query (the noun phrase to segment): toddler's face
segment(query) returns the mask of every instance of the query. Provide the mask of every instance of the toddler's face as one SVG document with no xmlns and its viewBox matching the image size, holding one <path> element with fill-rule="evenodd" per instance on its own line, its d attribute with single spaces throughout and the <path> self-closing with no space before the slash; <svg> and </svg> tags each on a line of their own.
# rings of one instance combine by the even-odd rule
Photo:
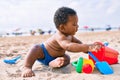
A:
<svg viewBox="0 0 120 80">
<path fill-rule="evenodd" d="M 78 27 L 78 19 L 77 15 L 72 15 L 74 16 L 69 16 L 68 19 L 67 23 L 64 25 L 65 31 L 66 29 L 65 33 L 67 33 L 69 35 L 75 35 L 76 31 L 77 33 Z"/>
</svg>

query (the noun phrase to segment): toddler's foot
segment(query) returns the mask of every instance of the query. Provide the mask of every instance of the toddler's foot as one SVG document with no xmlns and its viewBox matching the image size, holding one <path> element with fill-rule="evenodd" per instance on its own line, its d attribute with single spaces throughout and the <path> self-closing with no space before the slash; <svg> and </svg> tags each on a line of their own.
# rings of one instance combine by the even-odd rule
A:
<svg viewBox="0 0 120 80">
<path fill-rule="evenodd" d="M 63 57 L 59 57 L 49 63 L 49 66 L 54 68 L 61 67 L 64 65 L 64 61 L 65 61 Z"/>
<path fill-rule="evenodd" d="M 30 77 L 35 76 L 35 75 L 31 68 L 25 67 L 23 67 L 22 71 L 22 75 L 20 76 L 25 77 Z"/>
</svg>

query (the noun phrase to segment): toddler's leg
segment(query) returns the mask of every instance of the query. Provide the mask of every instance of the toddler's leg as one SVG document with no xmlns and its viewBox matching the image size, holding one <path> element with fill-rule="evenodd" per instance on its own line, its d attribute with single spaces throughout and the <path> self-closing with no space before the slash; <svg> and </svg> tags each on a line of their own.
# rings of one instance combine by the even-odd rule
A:
<svg viewBox="0 0 120 80">
<path fill-rule="evenodd" d="M 70 64 L 70 56 L 66 54 L 65 53 L 64 60 L 65 58 L 63 66 L 68 66 L 66 65 Z"/>
<path fill-rule="evenodd" d="M 41 45 L 36 45 L 33 47 L 32 48 L 28 53 L 25 59 L 25 61 L 23 65 L 22 73 L 22 77 L 31 77 L 35 75 L 33 71 L 32 72 L 32 67 L 35 61 L 39 58 L 42 58 L 40 59 L 44 58 L 44 55 L 42 50 L 40 46 Z"/>
<path fill-rule="evenodd" d="M 69 64 L 70 62 L 70 57 L 69 56 L 65 54 L 63 57 L 59 57 L 49 63 L 49 66 L 54 68 L 59 67 L 65 66 Z"/>
</svg>

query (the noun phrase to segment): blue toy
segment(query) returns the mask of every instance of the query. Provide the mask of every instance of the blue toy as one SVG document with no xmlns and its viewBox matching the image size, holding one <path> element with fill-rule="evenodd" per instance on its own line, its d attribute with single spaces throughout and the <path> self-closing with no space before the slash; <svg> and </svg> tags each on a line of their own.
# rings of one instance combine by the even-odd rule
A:
<svg viewBox="0 0 120 80">
<path fill-rule="evenodd" d="M 104 43 L 104 46 L 108 46 L 109 44 L 106 40 Z"/>
<path fill-rule="evenodd" d="M 12 59 L 4 59 L 3 61 L 8 64 L 16 64 L 17 60 L 21 58 L 21 55 L 18 56 Z"/>
</svg>

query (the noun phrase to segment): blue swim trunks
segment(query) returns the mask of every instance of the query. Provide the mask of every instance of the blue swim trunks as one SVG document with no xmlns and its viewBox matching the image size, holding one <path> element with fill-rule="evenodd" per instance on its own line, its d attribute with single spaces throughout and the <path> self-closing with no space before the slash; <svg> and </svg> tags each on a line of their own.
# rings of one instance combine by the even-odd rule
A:
<svg viewBox="0 0 120 80">
<path fill-rule="evenodd" d="M 49 54 L 44 45 L 45 44 L 41 44 L 40 46 L 42 49 L 44 54 L 44 58 L 42 59 L 37 59 L 37 60 L 45 65 L 49 65 L 49 62 L 55 59 L 57 58 L 55 58 L 50 55 Z"/>
</svg>

